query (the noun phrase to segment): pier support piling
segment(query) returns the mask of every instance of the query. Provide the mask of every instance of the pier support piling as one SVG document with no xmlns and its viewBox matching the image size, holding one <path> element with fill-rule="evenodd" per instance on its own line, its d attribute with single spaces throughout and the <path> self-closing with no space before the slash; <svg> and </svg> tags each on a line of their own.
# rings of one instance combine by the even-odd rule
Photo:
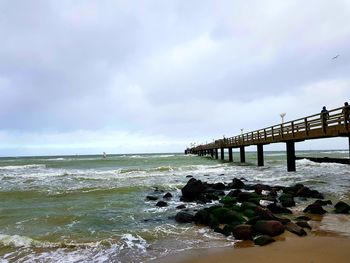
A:
<svg viewBox="0 0 350 263">
<path fill-rule="evenodd" d="M 232 162 L 233 162 L 233 156 L 232 151 L 232 147 L 229 147 L 228 149 L 229 157 L 229 161 Z"/>
<path fill-rule="evenodd" d="M 263 149 L 263 144 L 257 144 L 257 152 L 258 166 L 264 166 L 264 162 Z"/>
<path fill-rule="evenodd" d="M 245 163 L 245 148 L 246 147 L 242 146 L 240 148 L 240 161 L 241 163 Z"/>
<path fill-rule="evenodd" d="M 286 142 L 287 158 L 287 172 L 296 171 L 296 164 L 295 159 L 296 161 L 295 154 L 295 142 L 293 141 L 288 141 Z"/>
<path fill-rule="evenodd" d="M 211 149 L 210 152 L 212 159 L 214 156 L 214 149 Z"/>
<path fill-rule="evenodd" d="M 216 147 L 215 152 L 215 159 L 218 159 L 218 149 Z"/>
<path fill-rule="evenodd" d="M 221 160 L 224 160 L 224 148 L 221 148 Z"/>
</svg>

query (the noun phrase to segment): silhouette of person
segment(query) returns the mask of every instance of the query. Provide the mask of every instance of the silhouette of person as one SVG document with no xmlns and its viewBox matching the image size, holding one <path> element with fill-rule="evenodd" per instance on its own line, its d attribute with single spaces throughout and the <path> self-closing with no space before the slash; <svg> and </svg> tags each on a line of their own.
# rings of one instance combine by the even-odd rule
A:
<svg viewBox="0 0 350 263">
<path fill-rule="evenodd" d="M 321 111 L 321 116 L 322 126 L 324 130 L 325 130 L 325 129 L 327 126 L 327 121 L 329 118 L 329 113 L 327 109 L 326 110 L 326 106 L 323 106 L 322 110 Z"/>
<path fill-rule="evenodd" d="M 346 103 L 345 101 L 344 106 L 342 112 L 344 116 L 344 121 L 346 124 L 350 123 L 350 107 L 347 101 Z"/>
</svg>

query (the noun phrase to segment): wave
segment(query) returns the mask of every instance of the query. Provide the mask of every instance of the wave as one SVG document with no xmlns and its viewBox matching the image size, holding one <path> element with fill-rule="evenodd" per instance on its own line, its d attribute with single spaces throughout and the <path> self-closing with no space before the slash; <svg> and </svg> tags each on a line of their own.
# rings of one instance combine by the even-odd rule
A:
<svg viewBox="0 0 350 263">
<path fill-rule="evenodd" d="M 46 165 L 44 164 L 29 164 L 27 165 L 18 165 L 8 166 L 4 166 L 0 167 L 0 170 L 19 170 L 40 168 L 46 168 Z"/>
</svg>

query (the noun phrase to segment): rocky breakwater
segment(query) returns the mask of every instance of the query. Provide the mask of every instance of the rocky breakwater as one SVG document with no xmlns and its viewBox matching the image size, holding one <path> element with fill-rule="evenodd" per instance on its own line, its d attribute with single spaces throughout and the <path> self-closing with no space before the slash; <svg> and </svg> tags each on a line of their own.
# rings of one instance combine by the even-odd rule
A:
<svg viewBox="0 0 350 263">
<path fill-rule="evenodd" d="M 194 178 L 191 178 L 181 190 L 182 196 L 180 200 L 184 202 L 195 202 L 206 207 L 198 209 L 186 209 L 184 205 L 182 210 L 176 214 L 175 219 L 178 223 L 193 223 L 200 225 L 208 226 L 216 232 L 221 233 L 226 236 L 232 235 L 238 240 L 251 240 L 257 245 L 265 245 L 275 241 L 274 237 L 288 231 L 299 236 L 306 236 L 311 227 L 308 222 L 313 214 L 323 214 L 327 212 L 323 207 L 332 205 L 331 201 L 325 200 L 322 194 L 301 184 L 296 184 L 290 187 L 278 186 L 272 186 L 264 184 L 246 184 L 247 180 L 235 178 L 229 183 L 224 183 L 220 182 L 211 184 Z M 304 215 L 294 215 L 291 209 L 296 205 L 295 199 L 297 198 L 306 201 L 310 199 L 315 199 L 315 201 L 304 209 Z M 340 201 L 334 207 L 331 212 L 348 214 L 350 210 L 350 205 Z"/>
</svg>

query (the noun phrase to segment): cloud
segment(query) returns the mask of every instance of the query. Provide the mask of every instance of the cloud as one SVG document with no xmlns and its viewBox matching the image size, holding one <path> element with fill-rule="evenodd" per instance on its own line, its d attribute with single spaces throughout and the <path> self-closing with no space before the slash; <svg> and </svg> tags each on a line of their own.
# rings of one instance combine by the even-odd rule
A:
<svg viewBox="0 0 350 263">
<path fill-rule="evenodd" d="M 89 138 L 74 136 L 77 131 L 91 132 L 104 139 L 106 130 L 115 132 L 116 140 L 126 133 L 132 137 L 137 134 L 146 138 L 167 138 L 171 141 L 197 140 L 238 133 L 242 127 L 247 131 L 264 127 L 279 122 L 279 112 L 287 112 L 287 118 L 296 118 L 319 111 L 320 106 L 338 107 L 348 99 L 350 45 L 350 4 L 346 1 L 252 1 L 248 4 L 244 1 L 220 1 L 216 3 L 209 1 L 149 1 L 145 2 L 123 1 L 40 1 L 26 2 L 13 0 L 0 2 L 0 20 L 0 36 L 2 40 L 0 52 L 0 131 L 5 134 L 23 136 L 22 145 L 33 145 L 35 134 L 46 134 L 72 136 L 82 144 L 89 145 Z M 341 54 L 337 60 L 330 59 L 337 54 Z M 62 141 L 62 148 L 69 144 Z M 124 151 L 134 151 L 131 147 Z"/>
</svg>

